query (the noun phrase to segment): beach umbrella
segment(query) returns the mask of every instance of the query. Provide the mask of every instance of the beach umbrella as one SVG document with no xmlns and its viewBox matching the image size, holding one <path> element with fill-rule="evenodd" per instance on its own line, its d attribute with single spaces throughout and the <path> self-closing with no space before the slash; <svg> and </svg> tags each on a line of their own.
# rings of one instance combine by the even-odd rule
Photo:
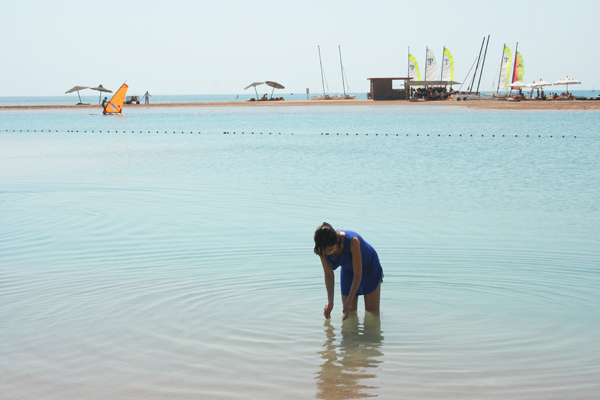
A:
<svg viewBox="0 0 600 400">
<path fill-rule="evenodd" d="M 256 88 L 256 86 L 260 85 L 266 82 L 255 82 L 245 87 L 244 90 L 249 89 L 247 88 L 254 87 L 255 89 L 256 95 L 258 101 L 258 94 Z"/>
<path fill-rule="evenodd" d="M 551 86 L 552 84 L 552 83 L 545 81 L 544 82 L 541 78 L 539 81 L 534 83 L 534 87 L 537 88 L 541 88 L 545 86 Z"/>
<path fill-rule="evenodd" d="M 79 99 L 79 103 L 82 103 L 79 92 L 81 90 L 87 89 L 89 87 L 81 86 L 74 86 L 74 87 L 65 92 L 65 94 L 71 93 L 73 92 L 77 92 L 78 94 Z"/>
<path fill-rule="evenodd" d="M 554 83 L 554 85 L 566 85 L 567 95 L 568 93 L 568 85 L 571 84 L 581 84 L 581 82 L 574 79 L 570 78 L 568 76 Z"/>
<path fill-rule="evenodd" d="M 522 90 L 522 88 L 526 87 L 526 84 L 522 82 L 518 81 L 516 81 L 510 84 L 511 92 L 513 89 L 517 89 Z"/>
<path fill-rule="evenodd" d="M 100 105 L 101 101 L 102 92 L 111 93 L 112 93 L 112 91 L 103 87 L 101 83 L 98 87 L 94 87 L 89 89 L 100 91 L 99 103 Z"/>
<path fill-rule="evenodd" d="M 270 81 L 264 81 L 266 82 L 264 83 L 273 88 L 272 90 L 271 99 L 274 91 L 274 89 L 284 89 L 286 88 L 282 85 L 276 82 Z"/>
</svg>

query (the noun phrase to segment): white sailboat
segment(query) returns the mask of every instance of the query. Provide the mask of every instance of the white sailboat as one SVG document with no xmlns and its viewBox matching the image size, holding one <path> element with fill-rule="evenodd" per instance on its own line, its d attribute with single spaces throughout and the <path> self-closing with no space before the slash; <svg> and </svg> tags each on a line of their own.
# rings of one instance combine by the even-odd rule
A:
<svg viewBox="0 0 600 400">
<path fill-rule="evenodd" d="M 504 43 L 503 50 L 502 59 L 500 68 L 500 72 L 496 94 L 500 90 L 508 90 L 512 63 L 511 64 L 512 58 L 511 53 L 508 47 Z"/>
<path fill-rule="evenodd" d="M 338 46 L 340 59 L 341 73 L 343 88 L 343 96 L 332 96 L 332 99 L 338 100 L 342 100 L 355 99 L 357 95 L 350 95 L 346 94 L 345 90 L 346 86 L 350 87 L 347 84 L 347 79 L 345 76 L 345 72 L 343 66 L 341 51 L 341 46 Z"/>
<path fill-rule="evenodd" d="M 434 54 L 432 50 L 431 50 L 426 47 L 426 53 L 425 76 L 425 81 L 435 81 L 437 78 L 437 62 Z"/>
<path fill-rule="evenodd" d="M 322 63 L 320 50 L 320 46 L 318 46 L 318 48 L 320 64 L 321 75 L 323 88 L 323 95 L 321 96 L 317 96 L 311 97 L 311 100 L 329 100 L 333 99 L 325 92 L 325 84 L 324 73 Z"/>
</svg>

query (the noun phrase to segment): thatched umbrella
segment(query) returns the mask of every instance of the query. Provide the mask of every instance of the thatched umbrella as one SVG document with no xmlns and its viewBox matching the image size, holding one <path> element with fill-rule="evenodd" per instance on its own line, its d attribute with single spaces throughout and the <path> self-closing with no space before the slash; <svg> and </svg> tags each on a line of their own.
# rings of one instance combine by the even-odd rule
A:
<svg viewBox="0 0 600 400">
<path fill-rule="evenodd" d="M 103 87 L 101 83 L 98 87 L 94 87 L 89 89 L 100 91 L 99 103 L 100 105 L 101 101 L 102 92 L 111 93 L 112 93 L 112 91 Z"/>
<path fill-rule="evenodd" d="M 89 87 L 81 86 L 74 86 L 74 87 L 64 93 L 66 94 L 74 92 L 77 92 L 78 94 L 79 100 L 79 104 L 81 104 L 82 103 L 79 92 L 81 90 L 87 89 Z"/>
</svg>

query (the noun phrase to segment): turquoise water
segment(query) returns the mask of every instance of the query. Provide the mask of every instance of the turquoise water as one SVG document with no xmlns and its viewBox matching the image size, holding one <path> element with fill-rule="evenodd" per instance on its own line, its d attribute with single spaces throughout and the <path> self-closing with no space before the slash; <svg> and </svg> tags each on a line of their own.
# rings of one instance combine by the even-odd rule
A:
<svg viewBox="0 0 600 400">
<path fill-rule="evenodd" d="M 15 399 L 114 398 L 340 399 L 377 396 L 381 398 L 506 399 L 594 399 L 600 391 L 600 293 L 600 211 L 599 112 L 485 111 L 448 107 L 351 107 L 303 107 L 132 109 L 120 118 L 91 115 L 87 110 L 0 111 L 0 391 Z M 378 250 L 385 274 L 380 317 L 360 311 L 342 324 L 339 289 L 331 322 L 321 316 L 326 297 L 320 261 L 312 252 L 314 229 L 323 221 L 358 232 Z"/>
</svg>

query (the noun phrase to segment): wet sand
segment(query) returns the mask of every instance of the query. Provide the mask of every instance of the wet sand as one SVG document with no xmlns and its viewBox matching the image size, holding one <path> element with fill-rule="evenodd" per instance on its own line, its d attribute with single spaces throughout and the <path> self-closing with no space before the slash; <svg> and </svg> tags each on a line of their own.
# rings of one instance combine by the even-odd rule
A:
<svg viewBox="0 0 600 400">
<path fill-rule="evenodd" d="M 457 101 L 453 100 L 443 101 L 408 101 L 404 100 L 382 101 L 366 100 L 287 100 L 283 101 L 209 102 L 175 103 L 157 103 L 153 104 L 125 105 L 123 109 L 132 108 L 160 108 L 183 107 L 275 107 L 298 106 L 316 107 L 321 106 L 413 106 L 452 106 L 465 107 L 470 109 L 511 110 L 600 110 L 600 101 L 588 100 L 556 101 L 527 100 L 518 102 L 502 100 L 477 100 Z M 30 106 L 0 106 L 0 110 L 42 110 L 83 108 L 88 109 L 101 109 L 101 105 L 34 105 Z"/>
</svg>

